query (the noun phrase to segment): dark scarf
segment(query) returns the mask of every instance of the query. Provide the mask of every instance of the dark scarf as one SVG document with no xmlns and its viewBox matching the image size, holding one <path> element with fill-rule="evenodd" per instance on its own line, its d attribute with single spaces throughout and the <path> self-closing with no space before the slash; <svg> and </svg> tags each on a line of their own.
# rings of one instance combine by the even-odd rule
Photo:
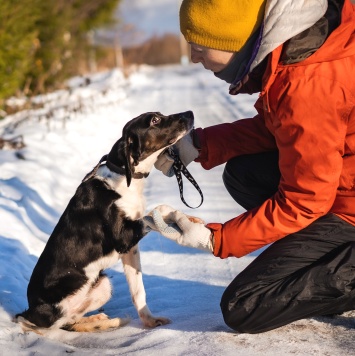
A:
<svg viewBox="0 0 355 356">
<path fill-rule="evenodd" d="M 260 44 L 261 36 L 261 28 L 259 28 L 248 40 L 245 44 L 240 51 L 236 52 L 233 56 L 231 60 L 225 68 L 219 72 L 214 72 L 214 75 L 230 84 L 234 84 L 241 80 L 245 75 L 249 73 L 250 66 L 255 57 Z"/>
</svg>

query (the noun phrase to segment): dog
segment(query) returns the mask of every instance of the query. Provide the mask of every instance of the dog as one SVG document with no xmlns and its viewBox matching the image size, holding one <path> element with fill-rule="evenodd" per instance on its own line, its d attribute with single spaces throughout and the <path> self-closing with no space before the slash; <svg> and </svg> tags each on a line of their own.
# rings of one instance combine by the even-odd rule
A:
<svg viewBox="0 0 355 356">
<path fill-rule="evenodd" d="M 191 111 L 165 116 L 158 112 L 145 113 L 129 121 L 122 130 L 122 136 L 113 146 L 109 154 L 104 156 L 91 172 L 87 174 L 71 199 L 53 231 L 34 269 L 28 285 L 27 294 L 29 308 L 15 317 L 24 331 L 33 331 L 43 335 L 47 330 L 60 329 L 82 332 L 91 332 L 116 328 L 129 322 L 126 318 L 110 318 L 102 313 L 84 317 L 86 313 L 99 309 L 111 298 L 112 288 L 110 281 L 103 271 L 114 264 L 121 258 L 133 303 L 144 326 L 154 327 L 171 322 L 167 318 L 153 316 L 146 303 L 146 296 L 142 276 L 138 243 L 149 230 L 143 220 L 145 205 L 143 194 L 144 178 L 147 177 L 158 157 L 166 148 L 174 144 L 193 128 L 194 117 Z"/>
</svg>

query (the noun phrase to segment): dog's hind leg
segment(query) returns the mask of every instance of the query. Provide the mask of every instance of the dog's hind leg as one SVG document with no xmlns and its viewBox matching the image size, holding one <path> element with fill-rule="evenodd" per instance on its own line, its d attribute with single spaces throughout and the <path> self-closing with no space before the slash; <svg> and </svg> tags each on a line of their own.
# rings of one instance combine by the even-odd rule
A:
<svg viewBox="0 0 355 356">
<path fill-rule="evenodd" d="M 71 312 L 77 315 L 81 316 L 91 311 L 98 309 L 106 303 L 111 298 L 112 292 L 112 287 L 108 277 L 102 274 L 97 281 L 86 294 L 84 301 Z M 104 312 L 86 317 L 81 317 L 77 319 L 75 323 L 65 325 L 63 328 L 70 331 L 87 332 L 106 330 L 110 328 L 116 328 L 126 324 L 131 320 L 126 318 L 116 318 L 110 319 Z"/>
<path fill-rule="evenodd" d="M 129 287 L 133 303 L 137 310 L 140 318 L 143 323 L 145 327 L 154 327 L 170 323 L 170 320 L 166 318 L 153 316 L 148 307 L 146 300 L 146 295 L 144 286 L 140 260 L 140 255 L 138 245 L 136 245 L 127 253 L 121 256 L 126 277 Z"/>
<path fill-rule="evenodd" d="M 66 330 L 80 332 L 88 332 L 103 331 L 112 328 L 117 328 L 125 325 L 131 320 L 127 318 L 116 318 L 110 319 L 106 314 L 101 313 L 99 314 L 81 318 L 78 322 L 72 325 L 66 327 Z"/>
<path fill-rule="evenodd" d="M 86 308 L 84 314 L 91 311 L 98 309 L 103 306 L 107 302 L 108 302 L 112 295 L 112 287 L 109 279 L 105 274 L 101 274 L 98 279 L 96 283 L 92 286 L 87 295 L 87 300 L 90 300 L 90 304 Z"/>
</svg>

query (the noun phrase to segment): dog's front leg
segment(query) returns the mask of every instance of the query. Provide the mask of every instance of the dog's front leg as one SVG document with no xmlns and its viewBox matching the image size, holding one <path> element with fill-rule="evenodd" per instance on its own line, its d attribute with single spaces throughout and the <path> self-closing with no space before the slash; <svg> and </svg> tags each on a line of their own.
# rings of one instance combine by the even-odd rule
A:
<svg viewBox="0 0 355 356">
<path fill-rule="evenodd" d="M 148 307 L 146 303 L 146 295 L 144 286 L 140 260 L 140 254 L 138 244 L 127 253 L 122 255 L 123 266 L 126 277 L 129 287 L 133 302 L 136 308 L 140 318 L 146 327 L 154 327 L 170 323 L 170 320 L 166 318 L 153 316 Z"/>
</svg>

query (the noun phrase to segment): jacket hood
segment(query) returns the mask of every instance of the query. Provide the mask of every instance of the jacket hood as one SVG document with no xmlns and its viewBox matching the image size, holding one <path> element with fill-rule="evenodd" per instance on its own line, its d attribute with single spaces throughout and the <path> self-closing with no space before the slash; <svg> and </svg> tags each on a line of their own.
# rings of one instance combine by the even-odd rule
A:
<svg viewBox="0 0 355 356">
<path fill-rule="evenodd" d="M 307 65 L 313 63 L 335 60 L 355 55 L 355 0 L 307 0 L 295 3 L 291 0 L 280 1 L 276 0 L 268 0 L 266 7 L 262 33 L 254 50 L 254 54 L 244 78 L 238 78 L 230 85 L 229 92 L 232 96 L 241 93 L 253 93 L 261 91 L 261 78 L 265 70 L 267 63 L 266 57 L 279 46 L 283 45 L 280 61 L 283 64 Z"/>
<path fill-rule="evenodd" d="M 250 71 L 251 71 L 262 62 L 264 58 L 276 48 L 291 38 L 299 34 L 313 25 L 325 14 L 328 6 L 328 0 L 268 0 L 265 7 L 265 13 L 264 18 L 262 39 L 261 40 L 259 50 L 250 67 Z"/>
<path fill-rule="evenodd" d="M 301 62 L 298 65 L 306 65 L 312 63 L 330 61 L 337 59 L 340 59 L 355 55 L 355 0 L 344 0 L 341 9 L 339 25 L 330 33 L 329 38 L 313 55 Z M 333 0 L 332 4 L 341 2 L 338 0 Z"/>
</svg>

